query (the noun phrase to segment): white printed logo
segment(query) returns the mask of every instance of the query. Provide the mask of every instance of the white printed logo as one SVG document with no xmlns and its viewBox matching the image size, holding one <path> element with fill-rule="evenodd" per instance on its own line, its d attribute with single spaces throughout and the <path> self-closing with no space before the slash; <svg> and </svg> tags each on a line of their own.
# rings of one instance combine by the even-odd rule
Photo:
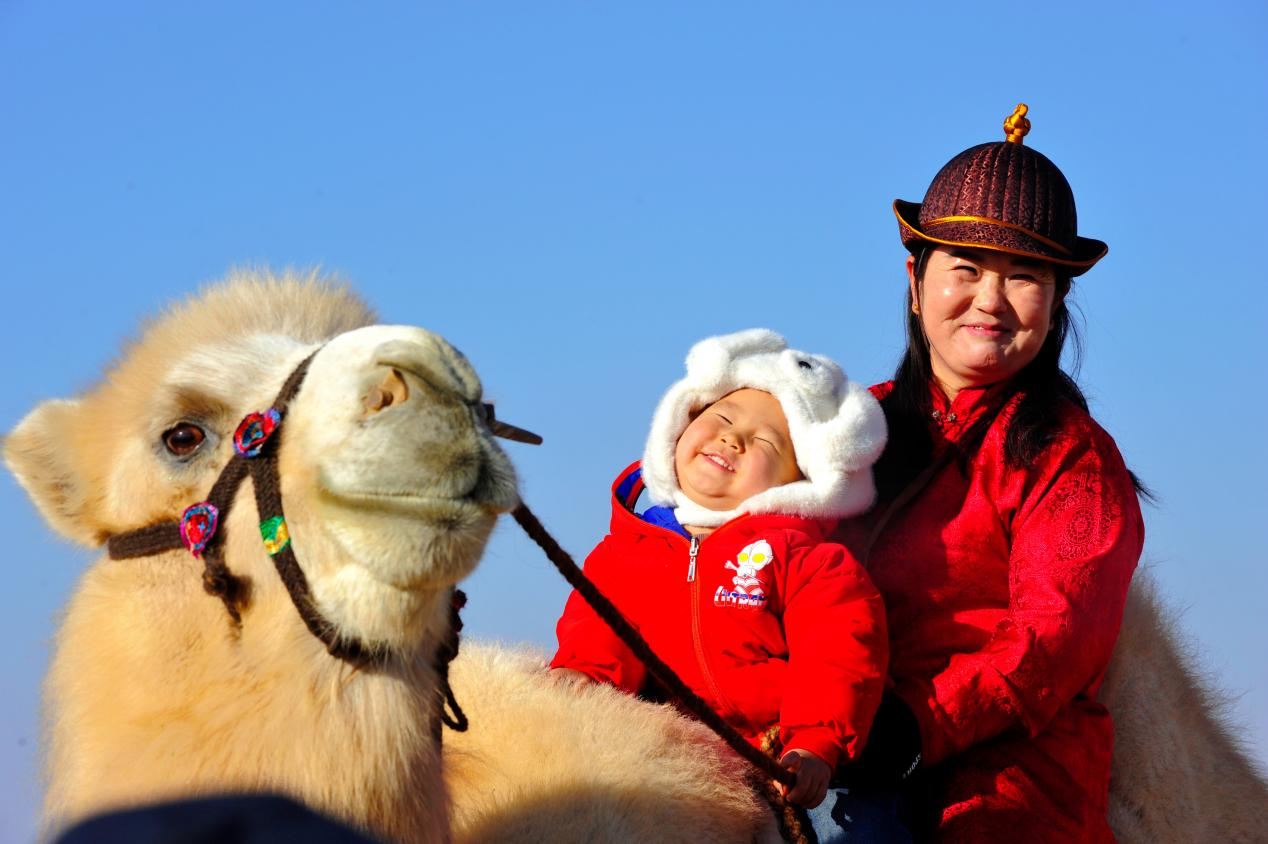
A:
<svg viewBox="0 0 1268 844">
<path fill-rule="evenodd" d="M 738 554 L 735 562 L 728 561 L 725 566 L 737 573 L 732 580 L 734 588 L 730 591 L 720 585 L 714 594 L 715 605 L 756 606 L 764 606 L 767 599 L 757 574 L 773 561 L 773 554 L 770 544 L 763 539 L 744 547 Z"/>
</svg>

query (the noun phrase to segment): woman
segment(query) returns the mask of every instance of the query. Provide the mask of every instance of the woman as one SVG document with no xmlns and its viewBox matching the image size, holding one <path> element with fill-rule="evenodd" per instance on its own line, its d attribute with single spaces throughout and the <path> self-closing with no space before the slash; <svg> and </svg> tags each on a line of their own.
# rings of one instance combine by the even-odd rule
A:
<svg viewBox="0 0 1268 844">
<path fill-rule="evenodd" d="M 1066 301 L 1072 278 L 1090 269 L 1107 251 L 1104 243 L 1077 235 L 1073 193 L 1056 165 L 1021 142 L 1029 126 L 1023 105 L 1005 124 L 1007 141 L 978 145 L 953 158 L 935 177 L 921 204 L 894 202 L 908 259 L 908 347 L 893 381 L 875 387 L 890 425 L 890 442 L 876 469 L 881 498 L 869 517 L 842 530 L 885 598 L 891 633 L 891 693 L 886 695 L 858 775 L 872 784 L 901 780 L 917 808 L 913 833 L 949 841 L 1113 841 L 1105 818 L 1113 734 L 1110 716 L 1095 698 L 1117 636 L 1129 583 L 1144 541 L 1136 485 L 1111 438 L 1089 415 L 1080 388 L 1059 366 L 1070 324 Z"/>
</svg>

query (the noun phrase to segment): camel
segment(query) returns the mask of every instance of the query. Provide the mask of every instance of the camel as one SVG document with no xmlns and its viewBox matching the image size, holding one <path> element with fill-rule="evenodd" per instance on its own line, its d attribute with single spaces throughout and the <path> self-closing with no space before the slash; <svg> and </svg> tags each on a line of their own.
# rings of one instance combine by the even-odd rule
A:
<svg viewBox="0 0 1268 844">
<path fill-rule="evenodd" d="M 137 528 L 178 518 L 186 507 L 202 499 L 230 457 L 235 429 L 247 414 L 267 408 L 290 372 L 315 351 L 302 388 L 289 407 L 277 456 L 287 525 L 314 601 L 339 640 L 359 642 L 387 657 L 371 666 L 338 659 L 306 628 L 264 549 L 250 480 L 240 487 L 220 533 L 228 568 L 242 585 L 237 621 L 203 589 L 204 562 L 183 548 L 128 560 L 99 559 L 84 573 L 66 611 L 45 685 L 48 783 L 45 814 L 49 831 L 103 809 L 209 792 L 276 790 L 392 841 L 448 841 L 448 807 L 432 730 L 439 699 L 433 657 L 449 626 L 451 587 L 476 565 L 496 517 L 517 503 L 515 472 L 484 421 L 479 380 L 467 360 L 442 339 L 419 328 L 377 325 L 367 306 L 349 291 L 316 280 L 243 273 L 174 309 L 152 323 L 100 383 L 77 400 L 43 402 L 4 441 L 5 460 L 53 529 L 92 547 Z"/>
<path fill-rule="evenodd" d="M 306 377 L 287 410 L 277 458 L 293 551 L 334 640 L 359 643 L 385 658 L 366 664 L 332 655 L 299 616 L 261 540 L 251 480 L 243 484 L 216 535 L 241 590 L 217 600 L 204 591 L 205 562 L 182 548 L 125 560 L 99 559 L 86 570 L 66 610 L 45 686 L 48 784 L 45 815 L 49 832 L 98 811 L 213 792 L 279 791 L 386 840 L 418 842 L 669 840 L 713 842 L 776 840 L 773 818 L 751 789 L 752 771 L 702 727 L 668 707 L 629 698 L 607 688 L 566 688 L 549 681 L 540 654 L 466 641 L 449 677 L 473 724 L 467 733 L 447 733 L 441 758 L 433 732 L 442 694 L 433 659 L 448 630 L 451 587 L 475 567 L 495 518 L 518 503 L 514 470 L 494 441 L 475 370 L 449 343 L 418 328 L 382 326 L 354 293 L 317 277 L 241 272 L 156 319 L 98 385 L 78 399 L 41 403 L 4 441 L 4 459 L 54 530 L 90 547 L 154 523 L 170 522 L 203 497 L 228 461 L 238 420 L 268 407 L 291 372 L 313 354 Z M 1266 840 L 1264 784 L 1215 717 L 1146 581 L 1138 576 L 1103 696 L 1118 724 L 1111 820 L 1123 841 Z"/>
</svg>

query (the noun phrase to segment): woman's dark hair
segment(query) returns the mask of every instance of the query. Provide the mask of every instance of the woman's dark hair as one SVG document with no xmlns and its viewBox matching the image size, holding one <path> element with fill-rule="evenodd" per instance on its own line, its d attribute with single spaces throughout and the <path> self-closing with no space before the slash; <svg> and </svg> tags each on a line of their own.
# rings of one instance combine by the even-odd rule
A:
<svg viewBox="0 0 1268 844">
<path fill-rule="evenodd" d="M 1005 459 L 1009 466 L 1024 466 L 1035 460 L 1057 435 L 1058 408 L 1066 400 L 1087 412 L 1087 400 L 1073 377 L 1061 368 L 1061 358 L 1068 338 L 1073 342 L 1072 371 L 1078 373 L 1083 345 L 1066 300 L 1072 278 L 1056 268 L 1056 305 L 1047 336 L 1036 357 L 1014 377 L 996 399 L 998 409 L 1020 393 L 1005 439 Z M 876 466 L 876 479 L 881 500 L 891 500 L 929 464 L 933 448 L 928 425 L 933 408 L 929 386 L 932 376 L 929 344 L 919 314 L 913 312 L 910 287 L 907 294 L 906 322 L 907 348 L 895 372 L 892 392 L 881 402 L 889 428 L 889 440 Z M 980 444 L 995 414 L 988 410 L 960 439 L 962 469 Z M 922 281 L 931 251 L 927 247 L 916 254 L 914 273 L 918 283 Z M 1133 473 L 1132 478 L 1138 494 L 1151 499 L 1151 494 Z"/>
</svg>

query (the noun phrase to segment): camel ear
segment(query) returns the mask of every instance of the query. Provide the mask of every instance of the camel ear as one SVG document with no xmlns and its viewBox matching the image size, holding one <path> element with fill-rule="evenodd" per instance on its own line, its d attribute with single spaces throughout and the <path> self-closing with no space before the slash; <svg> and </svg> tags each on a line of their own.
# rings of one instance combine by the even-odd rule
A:
<svg viewBox="0 0 1268 844">
<path fill-rule="evenodd" d="M 90 487 L 82 473 L 75 445 L 78 440 L 76 429 L 81 406 L 78 400 L 51 400 L 38 405 L 3 441 L 4 461 L 52 528 L 68 538 L 91 547 L 101 543 L 101 533 L 94 517 Z"/>
</svg>

